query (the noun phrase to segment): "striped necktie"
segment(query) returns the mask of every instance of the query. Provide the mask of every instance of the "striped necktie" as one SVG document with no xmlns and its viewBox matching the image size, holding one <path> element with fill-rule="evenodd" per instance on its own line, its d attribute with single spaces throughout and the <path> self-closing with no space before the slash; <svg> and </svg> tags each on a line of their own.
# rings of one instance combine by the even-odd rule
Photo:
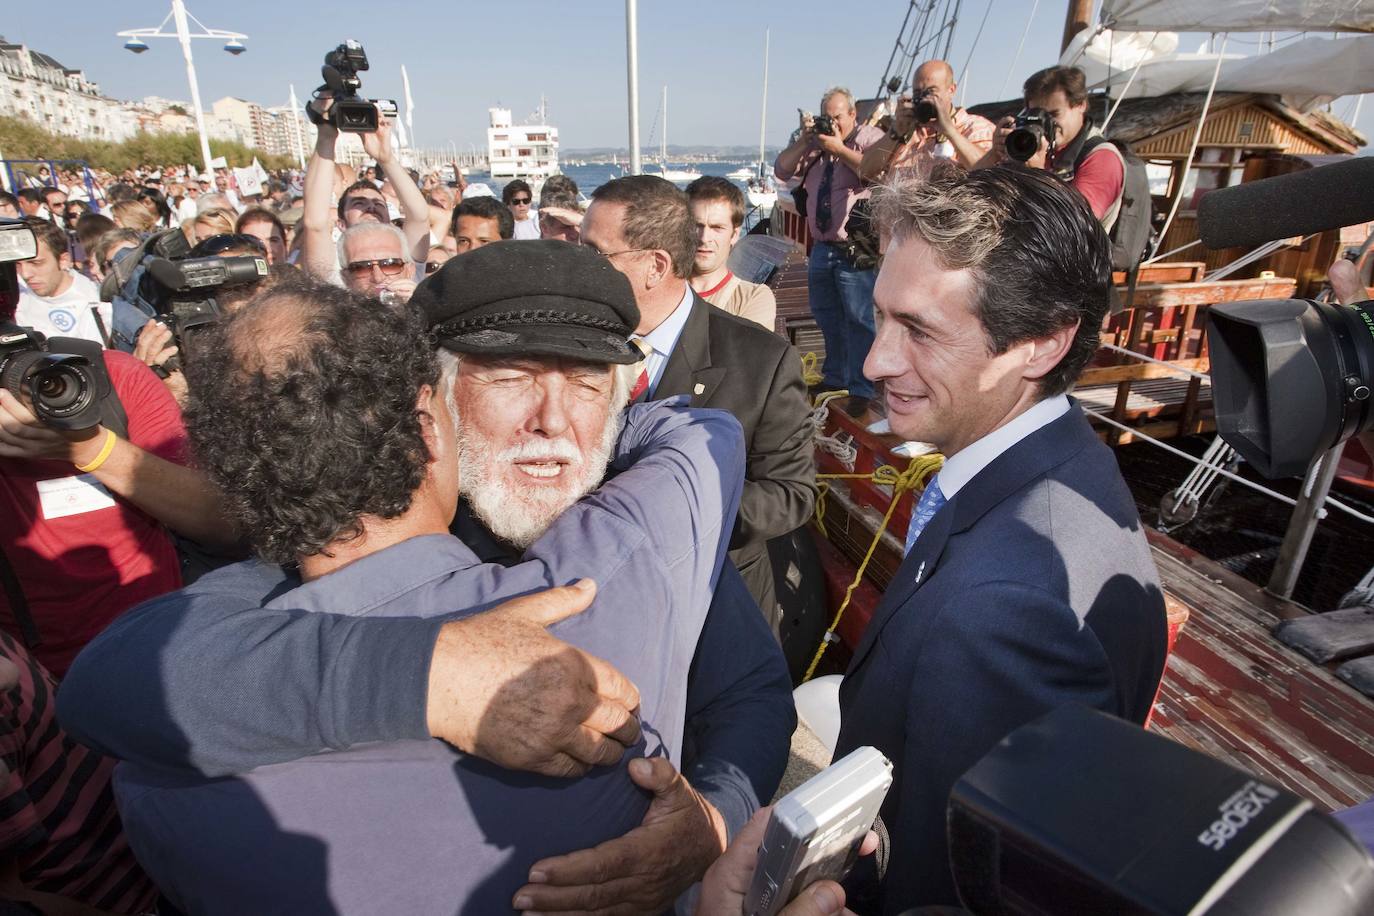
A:
<svg viewBox="0 0 1374 916">
<path fill-rule="evenodd" d="M 912 514 L 905 542 L 904 555 L 909 554 L 919 536 L 942 506 L 946 505 L 946 499 L 939 486 L 937 475 L 925 488 Z"/>
</svg>

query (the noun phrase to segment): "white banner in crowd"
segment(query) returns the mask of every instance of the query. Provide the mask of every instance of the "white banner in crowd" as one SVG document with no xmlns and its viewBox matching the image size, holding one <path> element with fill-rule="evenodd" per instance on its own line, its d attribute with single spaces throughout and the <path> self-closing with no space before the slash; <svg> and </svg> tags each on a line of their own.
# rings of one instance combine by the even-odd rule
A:
<svg viewBox="0 0 1374 916">
<path fill-rule="evenodd" d="M 237 168 L 233 170 L 240 198 L 248 196 L 259 195 L 263 192 L 261 179 L 257 170 L 251 168 Z"/>
</svg>

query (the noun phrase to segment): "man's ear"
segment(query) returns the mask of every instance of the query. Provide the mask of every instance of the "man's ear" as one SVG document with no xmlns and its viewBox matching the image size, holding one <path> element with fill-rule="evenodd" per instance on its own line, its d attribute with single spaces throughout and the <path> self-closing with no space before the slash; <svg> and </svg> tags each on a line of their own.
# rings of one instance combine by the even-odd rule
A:
<svg viewBox="0 0 1374 916">
<path fill-rule="evenodd" d="M 732 249 L 739 241 L 742 235 L 742 226 L 736 226 L 732 235 L 730 243 Z"/>
<path fill-rule="evenodd" d="M 415 409 L 420 422 L 422 435 L 430 455 L 430 460 L 434 461 L 438 453 L 438 434 L 434 409 L 434 400 L 437 396 L 437 392 L 433 386 L 427 384 L 421 386 L 417 394 Z"/>
<path fill-rule="evenodd" d="M 73 261 L 69 250 L 63 250 L 58 256 L 59 267 L 63 270 L 71 270 L 73 267 Z"/>
<path fill-rule="evenodd" d="M 672 259 L 666 251 L 659 249 L 650 250 L 651 260 L 650 273 L 646 283 L 647 288 L 653 288 L 663 283 L 673 275 L 673 268 Z"/>
<path fill-rule="evenodd" d="M 1022 374 L 1027 379 L 1038 379 L 1044 377 L 1060 363 L 1071 347 L 1080 325 L 1080 321 L 1075 321 L 1072 325 L 1061 327 L 1047 336 L 1026 341 L 1031 349 Z"/>
</svg>

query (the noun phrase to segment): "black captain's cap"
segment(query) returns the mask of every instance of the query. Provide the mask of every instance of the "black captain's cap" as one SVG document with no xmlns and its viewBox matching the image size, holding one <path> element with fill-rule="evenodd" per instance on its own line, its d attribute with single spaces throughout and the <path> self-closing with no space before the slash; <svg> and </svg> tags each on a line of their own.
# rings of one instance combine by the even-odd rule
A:
<svg viewBox="0 0 1374 916">
<path fill-rule="evenodd" d="M 549 355 L 603 363 L 629 364 L 641 360 L 641 351 L 627 340 L 639 323 L 639 313 L 629 281 L 607 259 L 591 249 L 556 240 L 512 240 L 493 243 L 454 257 L 416 287 L 410 303 L 420 308 L 439 345 L 456 352 L 490 356 Z"/>
</svg>

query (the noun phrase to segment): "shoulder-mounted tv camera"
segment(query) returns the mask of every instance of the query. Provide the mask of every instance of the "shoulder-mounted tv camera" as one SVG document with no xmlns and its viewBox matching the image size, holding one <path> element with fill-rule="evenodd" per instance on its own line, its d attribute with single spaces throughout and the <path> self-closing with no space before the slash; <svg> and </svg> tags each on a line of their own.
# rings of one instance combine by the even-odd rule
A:
<svg viewBox="0 0 1374 916">
<path fill-rule="evenodd" d="M 187 258 L 190 248 L 180 230 L 169 230 L 147 238 L 138 247 L 120 253 L 101 287 L 102 299 L 116 303 L 116 333 L 131 350 L 137 331 L 148 318 L 156 318 L 170 329 L 181 356 L 168 360 L 162 367 L 166 373 L 177 370 L 194 336 L 223 317 L 224 309 L 220 301 L 226 291 L 257 283 L 268 275 L 266 259 L 258 257 L 219 257 Z M 120 316 L 120 305 L 134 308 L 137 328 L 126 328 Z"/>
</svg>

